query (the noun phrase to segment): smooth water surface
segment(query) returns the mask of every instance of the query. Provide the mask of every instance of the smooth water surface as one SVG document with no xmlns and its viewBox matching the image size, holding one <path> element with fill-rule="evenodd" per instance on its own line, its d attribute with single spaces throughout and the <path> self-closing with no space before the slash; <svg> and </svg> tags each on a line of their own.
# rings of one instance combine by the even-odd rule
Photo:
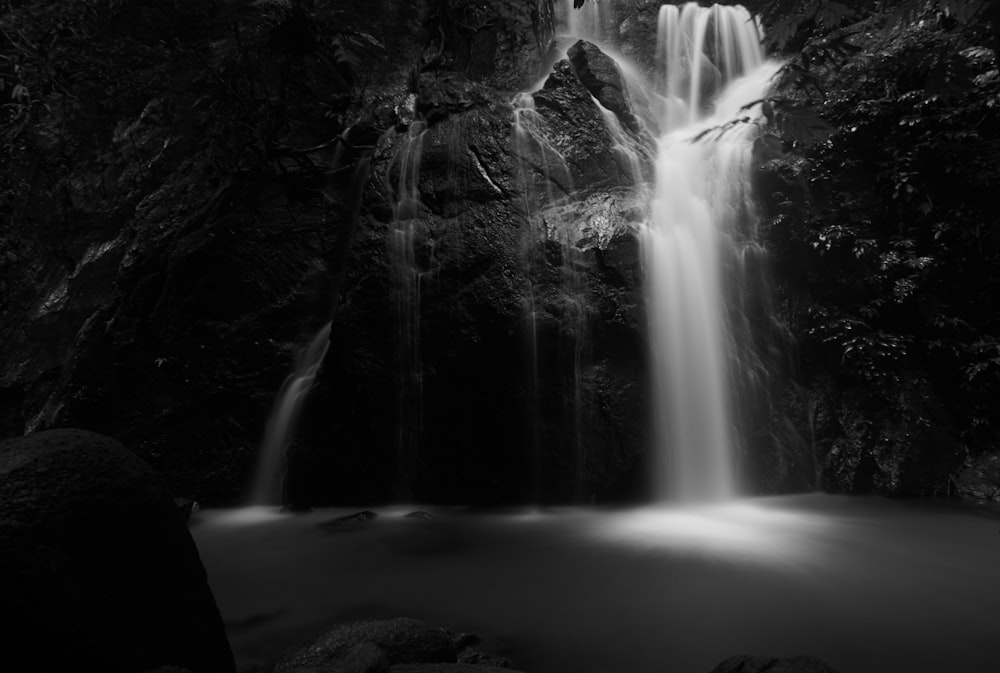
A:
<svg viewBox="0 0 1000 673">
<path fill-rule="evenodd" d="M 379 519 L 335 533 L 316 526 L 351 511 L 326 509 L 303 515 L 281 515 L 263 508 L 202 512 L 193 530 L 242 672 L 262 669 L 283 651 L 333 622 L 366 617 L 411 616 L 458 631 L 474 631 L 484 638 L 483 649 L 509 657 L 522 670 L 537 672 L 705 672 L 731 654 L 813 655 L 823 658 L 840 673 L 928 672 L 996 670 L 1000 629 L 1000 521 L 952 509 L 871 499 L 814 495 L 760 499 L 727 505 L 681 509 L 512 511 L 503 513 L 435 508 L 433 521 L 402 518 L 407 508 L 381 509 Z"/>
</svg>

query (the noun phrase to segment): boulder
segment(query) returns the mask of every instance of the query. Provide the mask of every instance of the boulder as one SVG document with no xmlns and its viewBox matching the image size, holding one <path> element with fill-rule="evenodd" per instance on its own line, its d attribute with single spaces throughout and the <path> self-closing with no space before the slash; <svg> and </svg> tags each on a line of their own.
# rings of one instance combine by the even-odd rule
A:
<svg viewBox="0 0 1000 673">
<path fill-rule="evenodd" d="M 0 442 L 0 603 L 3 607 L 0 630 L 4 635 L 3 665 L 10 670 L 76 670 L 82 665 L 92 670 L 129 673 L 167 666 L 181 667 L 196 673 L 225 673 L 236 671 L 231 650 L 195 544 L 167 489 L 145 463 L 113 439 L 82 430 L 57 429 Z"/>
<path fill-rule="evenodd" d="M 623 72 L 615 60 L 603 52 L 599 47 L 585 40 L 579 40 L 569 48 L 567 53 L 570 63 L 581 83 L 603 106 L 615 114 L 624 125 L 634 132 L 639 133 L 638 121 L 633 113 L 629 97 L 629 92 Z"/>
<path fill-rule="evenodd" d="M 564 59 L 555 64 L 542 89 L 533 94 L 535 105 L 547 128 L 548 146 L 540 157 L 522 156 L 518 159 L 534 166 L 553 162 L 552 152 L 558 153 L 565 168 L 558 171 L 548 170 L 551 174 L 560 176 L 556 192 L 578 190 L 589 191 L 617 186 L 631 187 L 632 181 L 628 166 L 624 164 L 613 149 L 613 143 L 605 122 L 593 100 L 592 94 L 580 80 L 570 62 Z M 564 179 L 562 172 L 568 174 Z"/>
<path fill-rule="evenodd" d="M 356 513 L 344 516 L 328 521 L 317 524 L 317 527 L 330 532 L 357 530 L 360 526 L 377 518 L 377 513 L 369 510 L 365 510 Z"/>
<path fill-rule="evenodd" d="M 406 663 L 454 663 L 458 658 L 451 634 L 447 631 L 410 618 L 395 618 L 383 620 L 366 620 L 336 625 L 309 643 L 284 655 L 275 666 L 275 673 L 291 673 L 304 669 L 338 670 L 348 665 L 348 660 L 360 645 L 372 646 L 382 651 L 391 665 Z"/>
<path fill-rule="evenodd" d="M 716 666 L 711 673 L 837 673 L 821 660 L 810 656 L 795 656 L 783 658 L 764 656 L 736 655 L 725 660 Z"/>
</svg>

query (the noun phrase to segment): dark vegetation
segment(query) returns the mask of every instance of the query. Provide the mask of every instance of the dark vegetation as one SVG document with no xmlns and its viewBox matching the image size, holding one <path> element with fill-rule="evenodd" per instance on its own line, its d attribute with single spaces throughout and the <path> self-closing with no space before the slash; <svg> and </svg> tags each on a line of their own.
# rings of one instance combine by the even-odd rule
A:
<svg viewBox="0 0 1000 673">
<path fill-rule="evenodd" d="M 798 343 L 799 379 L 804 387 L 790 404 L 815 453 L 829 466 L 822 485 L 833 490 L 882 492 L 903 495 L 950 494 L 965 487 L 962 471 L 975 471 L 982 457 L 1000 450 L 1000 325 L 995 308 L 1000 297 L 1000 213 L 990 195 L 1000 179 L 1000 76 L 997 57 L 998 4 L 955 0 L 870 3 L 806 2 L 761 3 L 772 47 L 790 57 L 769 114 L 782 146 L 766 168 L 768 237 L 775 262 L 782 316 Z"/>
</svg>

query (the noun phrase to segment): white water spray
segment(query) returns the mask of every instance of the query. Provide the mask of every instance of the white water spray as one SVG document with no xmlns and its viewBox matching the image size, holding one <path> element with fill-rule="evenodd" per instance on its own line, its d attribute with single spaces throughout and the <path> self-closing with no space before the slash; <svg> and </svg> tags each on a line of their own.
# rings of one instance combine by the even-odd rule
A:
<svg viewBox="0 0 1000 673">
<path fill-rule="evenodd" d="M 649 222 L 642 236 L 647 272 L 650 330 L 653 358 L 659 464 L 654 479 L 657 496 L 679 501 L 725 500 L 739 493 L 736 465 L 737 444 L 733 427 L 730 369 L 739 358 L 732 344 L 723 296 L 723 261 L 737 252 L 742 228 L 752 224 L 754 213 L 749 181 L 752 144 L 757 135 L 754 110 L 743 106 L 762 98 L 779 64 L 765 61 L 757 25 L 744 7 L 702 7 L 690 2 L 680 8 L 669 4 L 661 7 L 658 26 L 659 66 L 663 74 L 663 92 L 655 187 Z"/>
</svg>

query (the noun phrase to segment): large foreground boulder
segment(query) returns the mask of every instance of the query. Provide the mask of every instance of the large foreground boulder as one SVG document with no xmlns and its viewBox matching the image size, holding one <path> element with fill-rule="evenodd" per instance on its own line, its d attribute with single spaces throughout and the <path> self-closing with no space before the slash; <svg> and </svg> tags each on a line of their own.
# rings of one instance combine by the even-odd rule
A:
<svg viewBox="0 0 1000 673">
<path fill-rule="evenodd" d="M 111 438 L 82 430 L 57 429 L 0 442 L 0 631 L 4 635 L 0 666 L 3 670 L 92 670 L 131 673 L 167 665 L 180 666 L 195 673 L 227 673 L 235 671 L 233 657 L 197 549 L 167 489 L 145 463 Z"/>
</svg>

